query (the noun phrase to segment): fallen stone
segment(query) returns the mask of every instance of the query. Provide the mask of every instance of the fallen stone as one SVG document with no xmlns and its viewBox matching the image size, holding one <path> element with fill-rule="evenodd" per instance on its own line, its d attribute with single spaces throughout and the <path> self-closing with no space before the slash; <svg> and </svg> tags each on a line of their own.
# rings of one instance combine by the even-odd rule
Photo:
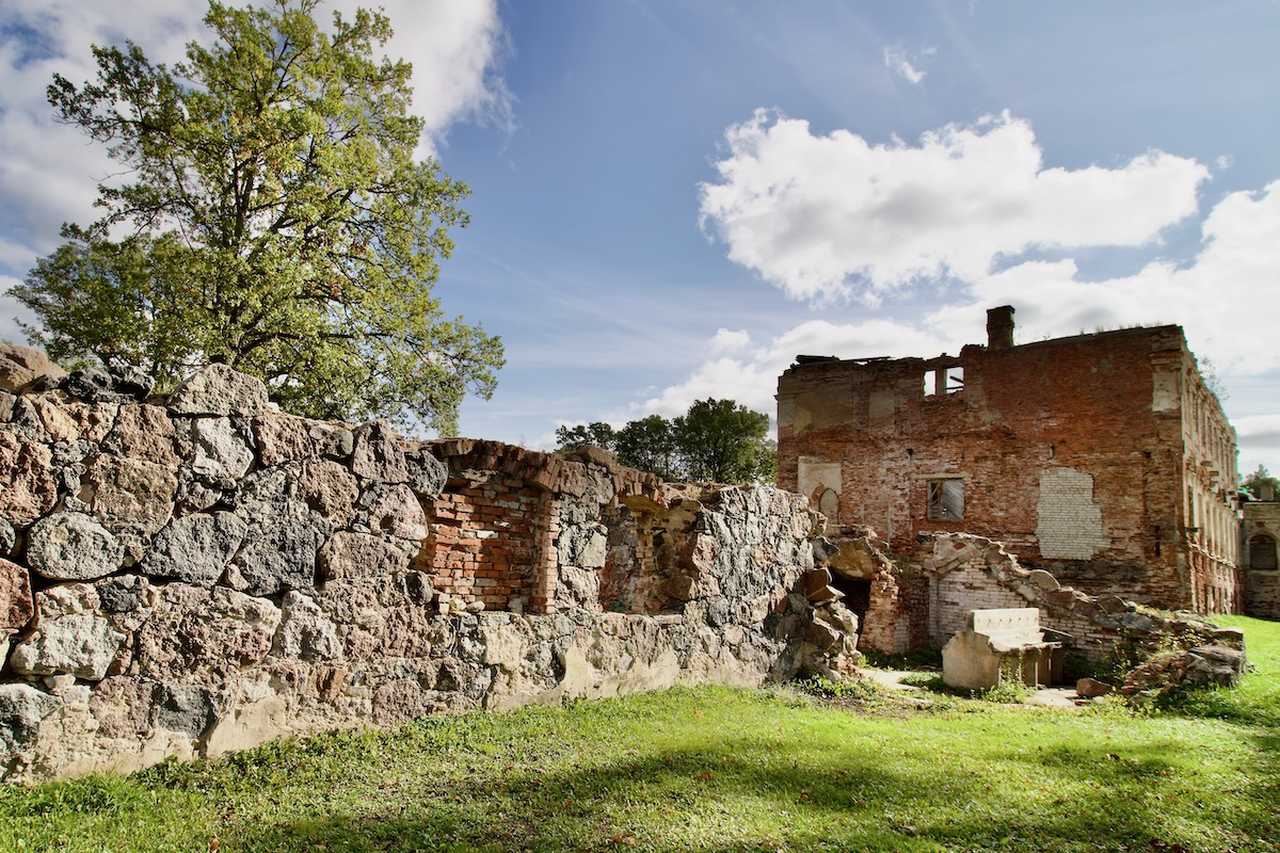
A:
<svg viewBox="0 0 1280 853">
<path fill-rule="evenodd" d="M 35 608 L 29 572 L 23 567 L 0 558 L 0 635 L 14 632 L 24 628 L 35 615 Z"/>
<path fill-rule="evenodd" d="M 194 457 L 191 468 L 194 473 L 210 481 L 232 483 L 247 473 L 254 460 L 253 452 L 236 432 L 229 418 L 221 417 L 209 417 L 195 420 L 192 425 L 192 437 L 194 445 Z"/>
<path fill-rule="evenodd" d="M 408 483 L 409 477 L 408 467 L 396 433 L 389 425 L 383 422 L 374 422 L 361 427 L 356 431 L 351 463 L 353 472 L 368 480 L 394 484 Z"/>
<path fill-rule="evenodd" d="M 56 711 L 63 704 L 59 699 L 28 684 L 0 684 L 0 753 L 15 753 L 36 738 L 42 721 Z"/>
<path fill-rule="evenodd" d="M 10 657 L 10 668 L 22 675 L 46 675 L 66 673 L 85 680 L 101 680 L 120 650 L 126 635 L 113 629 L 107 618 L 89 613 L 73 613 L 54 617 L 42 617 L 36 629 L 29 638 L 15 645 Z"/>
<path fill-rule="evenodd" d="M 0 487 L 0 515 L 19 525 L 29 524 L 52 509 L 57 500 L 58 486 L 54 475 L 52 454 L 48 448 L 21 437 L 10 429 L 0 429 Z"/>
<path fill-rule="evenodd" d="M 90 516 L 72 512 L 59 512 L 42 519 L 31 528 L 26 551 L 28 564 L 42 576 L 56 580 L 88 580 L 108 575 L 120 568 L 124 555 L 124 548 L 114 535 Z"/>
<path fill-rule="evenodd" d="M 20 392 L 31 386 L 38 386 L 42 389 L 54 387 L 67 375 L 66 371 L 50 360 L 44 352 L 36 348 L 0 342 L 0 391 Z"/>
<path fill-rule="evenodd" d="M 142 565 L 142 571 L 152 577 L 174 579 L 202 586 L 211 586 L 217 582 L 244 540 L 248 527 L 245 521 L 234 513 L 224 511 L 210 514 L 196 513 L 175 519 L 158 534 Z"/>
<path fill-rule="evenodd" d="M 1078 679 L 1076 686 L 1076 691 L 1079 696 L 1086 699 L 1091 699 L 1107 695 L 1114 692 L 1116 688 L 1109 684 L 1087 677 Z"/>
<path fill-rule="evenodd" d="M 1238 683 L 1246 668 L 1245 654 L 1239 650 L 1217 645 L 1195 647 L 1187 651 L 1185 657 L 1185 682 L 1196 686 L 1234 686 Z"/>
<path fill-rule="evenodd" d="M 169 398 L 168 407 L 176 413 L 191 415 L 230 415 L 253 416 L 267 413 L 270 409 L 266 386 L 257 378 L 240 373 L 225 365 L 211 364 L 201 369 L 183 383 Z"/>
</svg>

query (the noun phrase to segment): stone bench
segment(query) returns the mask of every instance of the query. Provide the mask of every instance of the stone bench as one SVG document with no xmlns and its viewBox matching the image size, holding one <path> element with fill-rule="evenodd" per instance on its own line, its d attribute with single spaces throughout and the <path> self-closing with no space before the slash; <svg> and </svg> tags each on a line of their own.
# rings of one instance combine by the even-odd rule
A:
<svg viewBox="0 0 1280 853">
<path fill-rule="evenodd" d="M 943 679 L 948 686 L 976 690 L 990 689 L 1008 678 L 1033 687 L 1061 682 L 1064 653 L 1063 643 L 1046 637 L 1046 632 L 1057 637 L 1065 636 L 1040 627 L 1040 614 L 1038 608 L 1007 608 L 969 611 L 967 618 L 968 628 L 954 635 L 943 648 Z"/>
</svg>

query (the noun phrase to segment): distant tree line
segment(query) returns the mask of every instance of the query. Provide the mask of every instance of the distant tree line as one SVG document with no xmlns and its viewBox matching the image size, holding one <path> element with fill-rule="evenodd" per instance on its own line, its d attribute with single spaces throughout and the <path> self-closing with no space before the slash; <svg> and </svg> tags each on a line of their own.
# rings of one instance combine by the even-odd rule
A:
<svg viewBox="0 0 1280 853">
<path fill-rule="evenodd" d="M 653 473 L 670 480 L 734 483 L 773 482 L 776 474 L 776 444 L 768 438 L 769 417 L 733 401 L 710 398 L 694 402 L 684 415 L 669 419 L 656 414 L 631 421 L 618 430 L 604 422 L 559 427 L 556 432 L 557 451 L 565 451 L 587 446 L 596 446 L 614 453 L 622 464 Z"/>
</svg>

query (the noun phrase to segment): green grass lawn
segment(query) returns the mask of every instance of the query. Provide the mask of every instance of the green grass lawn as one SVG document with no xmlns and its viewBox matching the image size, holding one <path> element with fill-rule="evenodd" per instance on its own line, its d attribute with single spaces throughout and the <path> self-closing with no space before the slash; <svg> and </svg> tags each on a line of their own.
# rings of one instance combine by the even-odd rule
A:
<svg viewBox="0 0 1280 853">
<path fill-rule="evenodd" d="M 29 788 L 0 788 L 0 850 L 205 850 L 215 838 L 221 850 L 544 849 L 810 850 L 962 848 L 1204 850 L 1274 849 L 1280 838 L 1280 624 L 1237 618 L 1222 621 L 1245 628 L 1256 672 L 1237 690 L 1184 699 L 1175 709 L 1136 714 L 1111 706 L 1080 712 L 1042 710 L 955 699 L 921 712 L 875 697 L 860 711 L 783 690 L 682 689 L 619 700 L 423 721 L 386 733 L 327 735 L 271 745 L 218 762 L 164 766 L 129 777 L 107 776 Z"/>
</svg>

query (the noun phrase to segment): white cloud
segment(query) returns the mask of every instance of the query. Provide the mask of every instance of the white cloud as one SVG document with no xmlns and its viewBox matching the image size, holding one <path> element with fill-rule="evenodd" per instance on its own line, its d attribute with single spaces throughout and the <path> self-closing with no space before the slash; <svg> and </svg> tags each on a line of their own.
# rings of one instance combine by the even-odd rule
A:
<svg viewBox="0 0 1280 853">
<path fill-rule="evenodd" d="M 101 146 L 89 143 L 77 129 L 55 123 L 44 92 L 55 71 L 78 83 L 96 76 L 89 44 L 119 43 L 128 37 L 142 46 L 151 60 L 171 63 L 181 58 L 188 40 L 208 38 L 202 23 L 205 3 L 164 0 L 131 0 L 124 15 L 118 3 L 87 0 L 6 0 L 0 12 L 0 195 L 6 202 L 0 213 L 0 265 L 18 274 L 58 242 L 58 228 L 63 222 L 92 220 L 96 184 L 118 171 Z M 426 128 L 421 153 L 433 152 L 453 122 L 465 118 L 484 118 L 510 125 L 510 98 L 497 71 L 507 42 L 495 0 L 388 0 L 382 3 L 397 30 L 387 52 L 413 62 L 414 111 L 425 118 Z M 317 13 L 327 25 L 333 7 L 348 13 L 360 4 L 355 0 L 337 0 Z"/>
<path fill-rule="evenodd" d="M 967 125 L 949 125 L 922 135 L 918 145 L 874 145 L 846 129 L 815 135 L 807 122 L 758 109 L 750 120 L 726 129 L 727 154 L 715 164 L 721 180 L 700 184 L 700 222 L 724 242 L 731 260 L 754 271 L 795 299 L 819 300 L 858 294 L 872 305 L 887 293 L 919 279 L 951 276 L 970 281 L 986 276 L 995 259 L 1039 247 L 1136 246 L 1155 240 L 1163 229 L 1197 212 L 1197 189 L 1210 173 L 1200 162 L 1157 151 L 1146 152 L 1120 167 L 1046 168 L 1030 124 L 1006 113 Z"/>
<path fill-rule="evenodd" d="M 972 280 L 947 305 L 909 322 L 870 318 L 844 324 L 817 320 L 805 321 L 756 350 L 708 358 L 685 379 L 638 403 L 637 411 L 680 414 L 694 399 L 710 396 L 730 397 L 772 414 L 777 378 L 798 353 L 847 357 L 936 355 L 945 351 L 956 353 L 963 344 L 985 342 L 985 308 L 1010 303 L 1016 308 L 1016 341 L 1023 342 L 1138 324 L 1175 323 L 1183 326 L 1194 353 L 1211 359 L 1230 388 L 1231 378 L 1280 371 L 1280 350 L 1265 344 L 1274 337 L 1275 316 L 1280 315 L 1280 292 L 1275 273 L 1280 267 L 1280 180 L 1256 192 L 1230 193 L 1213 207 L 1202 224 L 1202 245 L 1193 260 L 1181 265 L 1162 260 L 1152 261 L 1130 276 L 1084 281 L 1074 260 L 1025 262 Z M 1264 414 L 1238 419 L 1243 464 L 1255 464 L 1262 453 L 1280 451 L 1280 414 Z M 1258 403 L 1264 412 L 1276 405 L 1269 395 Z"/>
<path fill-rule="evenodd" d="M 731 330 L 724 328 L 719 328 L 709 344 L 710 351 L 714 354 L 726 354 L 739 351 L 747 347 L 751 341 L 750 334 L 745 330 Z"/>
<path fill-rule="evenodd" d="M 1255 193 L 1232 192 L 1215 205 L 1202 224 L 1203 245 L 1193 260 L 1185 266 L 1157 259 L 1131 275 L 1092 281 L 1082 280 L 1074 261 L 1028 262 L 977 280 L 971 287 L 972 301 L 968 306 L 952 307 L 927 319 L 931 325 L 952 324 L 958 316 L 971 324 L 971 334 L 977 334 L 983 322 L 982 306 L 1014 304 L 1020 341 L 1105 327 L 1154 322 L 1178 323 L 1184 327 L 1193 350 L 1211 359 L 1222 373 L 1245 375 L 1280 369 L 1280 350 L 1263 344 L 1274 336 L 1274 318 L 1280 311 L 1280 292 L 1275 271 L 1280 268 L 1280 180 Z"/>
<path fill-rule="evenodd" d="M 831 355 L 846 357 L 892 356 L 899 357 L 941 352 L 944 345 L 933 331 L 883 319 L 871 319 L 853 323 L 839 324 L 821 320 L 807 321 L 774 338 L 757 352 L 709 358 L 684 381 L 668 387 L 635 407 L 638 413 L 658 413 L 669 417 L 684 413 L 694 400 L 711 397 L 732 399 L 773 416 L 777 378 L 798 354 Z"/>
<path fill-rule="evenodd" d="M 1224 171 L 1230 169 L 1234 164 L 1234 158 L 1228 154 L 1223 154 L 1215 158 L 1215 164 L 1218 169 Z"/>
<path fill-rule="evenodd" d="M 926 72 L 918 69 L 912 64 L 904 50 L 899 47 L 885 47 L 883 51 L 884 66 L 892 71 L 913 85 L 919 85 L 926 76 Z M 934 49 L 925 49 L 924 53 L 929 56 Z"/>
</svg>

